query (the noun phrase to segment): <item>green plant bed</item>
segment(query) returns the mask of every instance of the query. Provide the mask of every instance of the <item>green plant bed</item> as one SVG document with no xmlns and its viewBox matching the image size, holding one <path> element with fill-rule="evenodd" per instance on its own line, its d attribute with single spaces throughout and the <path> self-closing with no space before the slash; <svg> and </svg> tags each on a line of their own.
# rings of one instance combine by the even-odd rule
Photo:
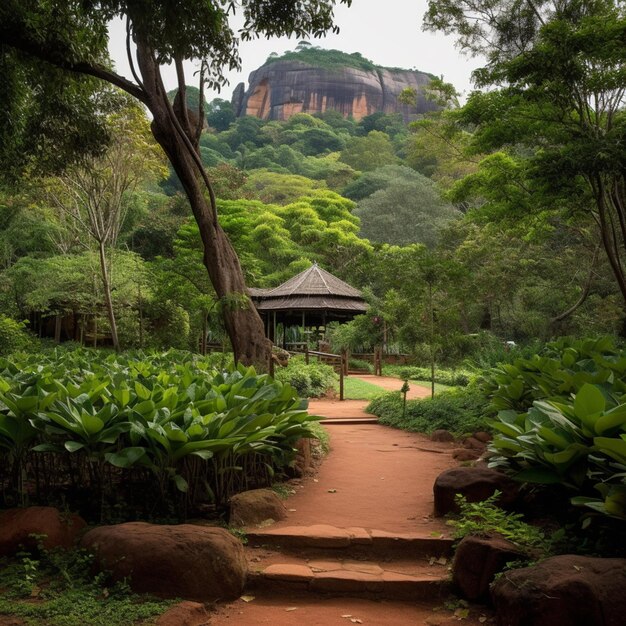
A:
<svg viewBox="0 0 626 626">
<path fill-rule="evenodd" d="M 366 411 L 379 417 L 380 423 L 410 431 L 429 434 L 435 430 L 444 429 L 449 431 L 456 435 L 461 435 L 481 430 L 488 429 L 486 418 L 488 414 L 486 400 L 478 388 L 472 387 L 454 389 L 440 393 L 433 398 L 418 400 L 409 400 L 406 404 L 406 413 L 403 417 L 403 406 L 402 397 L 399 392 L 388 393 L 373 400 L 368 406 Z"/>
<path fill-rule="evenodd" d="M 24 553 L 12 559 L 0 559 L 0 615 L 7 615 L 22 619 L 26 624 L 41 626 L 127 626 L 151 623 L 159 615 L 166 611 L 177 601 L 164 601 L 149 596 L 134 594 L 125 583 L 112 584 L 103 573 L 93 576 L 90 572 L 92 558 L 83 551 L 59 552 L 53 551 L 32 555 Z"/>
<path fill-rule="evenodd" d="M 391 376 L 400 378 L 404 380 L 428 381 L 430 385 L 431 375 L 431 371 L 430 367 L 409 366 L 395 365 L 385 365 L 383 368 L 383 374 L 387 376 Z M 476 376 L 470 372 L 463 370 L 452 370 L 437 368 L 435 370 L 435 383 L 438 383 L 449 386 L 468 386 Z"/>
<path fill-rule="evenodd" d="M 241 366 L 221 371 L 211 366 L 211 360 L 178 350 L 162 354 L 132 353 L 118 355 L 106 352 L 76 350 L 18 357 L 12 360 L 0 358 L 0 503 L 9 506 L 23 503 L 61 505 L 76 509 L 88 520 L 122 521 L 126 519 L 183 519 L 202 505 L 220 506 L 235 492 L 271 484 L 274 474 L 289 466 L 295 457 L 295 444 L 300 438 L 314 436 L 307 425 L 314 419 L 306 411 L 306 404 L 291 385 Z"/>
</svg>

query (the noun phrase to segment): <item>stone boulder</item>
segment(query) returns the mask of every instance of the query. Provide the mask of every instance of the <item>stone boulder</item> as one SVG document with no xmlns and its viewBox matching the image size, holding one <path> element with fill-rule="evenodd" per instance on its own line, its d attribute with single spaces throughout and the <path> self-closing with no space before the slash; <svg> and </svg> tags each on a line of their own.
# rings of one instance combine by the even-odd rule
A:
<svg viewBox="0 0 626 626">
<path fill-rule="evenodd" d="M 0 513 L 0 556 L 7 556 L 12 555 L 19 551 L 22 547 L 28 550 L 35 550 L 40 540 L 45 549 L 49 550 L 57 547 L 70 548 L 75 544 L 78 536 L 86 525 L 85 521 L 77 515 L 62 513 L 54 507 L 35 506 L 35 507 L 8 509 Z M 38 535 L 41 539 L 36 538 L 30 535 Z"/>
<path fill-rule="evenodd" d="M 473 438 L 477 439 L 477 440 L 486 444 L 490 442 L 493 438 L 493 437 L 490 433 L 483 431 L 478 431 L 473 434 Z"/>
<path fill-rule="evenodd" d="M 508 572 L 497 580 L 492 589 L 492 596 L 499 626 L 623 626 L 626 622 L 626 559 L 611 558 L 607 559 L 569 555 L 564 555 L 547 559 L 533 566 Z"/>
<path fill-rule="evenodd" d="M 497 536 L 489 537 L 467 536 L 459 544 L 456 550 L 453 565 L 453 582 L 464 598 L 473 601 L 484 601 L 488 599 L 490 585 L 496 574 L 502 571 L 508 562 L 527 558 L 525 554 L 511 542 Z"/>
<path fill-rule="evenodd" d="M 233 496 L 230 500 L 230 508 L 229 523 L 234 526 L 240 526 L 257 525 L 269 520 L 278 521 L 287 518 L 287 509 L 278 495 L 273 491 L 269 489 L 256 489 L 240 493 Z"/>
<path fill-rule="evenodd" d="M 134 522 L 117 525 L 98 527 L 85 534 L 80 546 L 94 552 L 99 569 L 111 571 L 114 580 L 129 579 L 131 588 L 138 593 L 148 593 L 167 598 L 180 598 L 202 602 L 236 598 L 241 594 L 246 580 L 247 568 L 242 543 L 222 528 L 188 525 L 156 525 L 140 522 Z"/>
<path fill-rule="evenodd" d="M 300 478 L 306 475 L 306 474 L 311 468 L 313 463 L 312 446 L 312 440 L 309 438 L 301 438 L 296 443 L 297 454 L 292 469 L 293 476 Z"/>
<path fill-rule="evenodd" d="M 518 484 L 502 473 L 492 469 L 473 467 L 461 467 L 447 470 L 441 473 L 437 478 L 433 487 L 436 516 L 442 516 L 450 512 L 459 511 L 454 500 L 456 494 L 461 494 L 470 502 L 478 502 L 483 501 L 493 495 L 497 489 L 502 493 L 498 501 L 501 506 L 511 505 L 516 500 L 518 493 Z"/>
<path fill-rule="evenodd" d="M 477 451 L 481 455 L 486 449 L 486 443 L 480 440 L 473 436 L 466 438 L 463 443 L 464 448 Z"/>
<path fill-rule="evenodd" d="M 448 431 L 443 429 L 439 429 L 433 431 L 430 436 L 431 441 L 438 442 L 453 442 L 455 439 L 454 435 Z"/>
<path fill-rule="evenodd" d="M 468 448 L 457 448 L 452 451 L 452 455 L 454 459 L 460 462 L 465 462 L 474 461 L 480 458 L 481 452 L 477 450 Z"/>
<path fill-rule="evenodd" d="M 156 626 L 208 626 L 210 623 L 209 614 L 205 606 L 200 603 L 189 601 L 184 601 L 175 605 L 159 617 L 156 622 Z"/>
</svg>

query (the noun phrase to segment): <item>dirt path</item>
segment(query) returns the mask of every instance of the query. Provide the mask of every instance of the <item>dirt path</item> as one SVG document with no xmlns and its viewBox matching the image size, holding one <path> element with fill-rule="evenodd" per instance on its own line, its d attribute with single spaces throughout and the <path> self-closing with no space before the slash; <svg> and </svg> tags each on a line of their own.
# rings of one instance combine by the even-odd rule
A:
<svg viewBox="0 0 626 626">
<path fill-rule="evenodd" d="M 331 437 L 331 451 L 322 464 L 316 476 L 302 479 L 296 488 L 297 492 L 285 502 L 290 511 L 287 520 L 275 524 L 273 528 L 285 526 L 306 526 L 314 524 L 327 524 L 338 527 L 358 527 L 396 532 L 421 532 L 446 531 L 443 521 L 433 519 L 433 483 L 438 474 L 455 464 L 451 456 L 451 444 L 431 442 L 427 437 L 375 424 L 328 426 Z M 334 407 L 334 403 L 327 403 L 327 408 Z"/>
<path fill-rule="evenodd" d="M 433 517 L 433 483 L 439 472 L 456 465 L 451 456 L 451 444 L 435 443 L 423 436 L 373 424 L 330 424 L 327 428 L 331 436 L 331 450 L 316 474 L 293 482 L 296 493 L 287 499 L 288 518 L 259 532 L 272 532 L 291 527 L 301 528 L 323 525 L 347 529 L 355 527 L 392 533 L 418 534 L 427 537 L 448 535 L 448 528 L 442 520 Z M 349 626 L 354 623 L 376 626 L 434 626 L 458 624 L 461 616 L 442 607 L 443 599 L 433 597 L 432 602 L 378 601 L 348 597 L 311 596 L 303 592 L 273 595 L 253 595 L 218 608 L 211 618 L 211 626 L 270 624 L 274 626 Z M 359 417 L 367 403 L 359 401 L 335 401 L 323 400 L 311 402 L 310 411 L 328 417 Z M 468 626 L 493 623 L 491 614 L 486 616 L 479 607 L 462 614 L 462 623 Z M 390 388 L 398 388 L 402 381 L 387 378 Z"/>
</svg>

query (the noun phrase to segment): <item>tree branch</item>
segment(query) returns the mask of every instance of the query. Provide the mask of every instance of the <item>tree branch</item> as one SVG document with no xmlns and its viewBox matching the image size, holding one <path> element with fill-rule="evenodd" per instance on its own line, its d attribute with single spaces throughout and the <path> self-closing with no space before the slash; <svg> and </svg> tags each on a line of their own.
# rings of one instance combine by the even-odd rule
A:
<svg viewBox="0 0 626 626">
<path fill-rule="evenodd" d="M 147 105 L 147 95 L 139 86 L 124 77 L 101 65 L 84 62 L 73 62 L 60 57 L 56 51 L 29 39 L 17 30 L 9 28 L 9 25 L 0 24 L 0 40 L 2 44 L 61 69 L 84 75 L 89 75 L 115 85 Z"/>
</svg>

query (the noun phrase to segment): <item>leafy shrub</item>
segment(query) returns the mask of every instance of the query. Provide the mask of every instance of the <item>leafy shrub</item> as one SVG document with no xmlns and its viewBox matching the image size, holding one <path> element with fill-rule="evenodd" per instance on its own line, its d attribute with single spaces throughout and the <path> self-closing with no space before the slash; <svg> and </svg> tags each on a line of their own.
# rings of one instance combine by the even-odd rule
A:
<svg viewBox="0 0 626 626">
<path fill-rule="evenodd" d="M 524 358 L 530 358 L 539 353 L 544 347 L 545 343 L 537 339 L 527 342 L 512 345 L 496 335 L 488 331 L 482 331 L 476 335 L 464 336 L 468 342 L 466 356 L 463 361 L 463 366 L 472 371 L 481 371 L 507 363 L 511 363 L 517 359 Z"/>
<path fill-rule="evenodd" d="M 483 386 L 498 414 L 492 425 L 498 432 L 491 445 L 493 456 L 489 465 L 505 469 L 521 481 L 543 484 L 559 484 L 569 490 L 574 504 L 604 515 L 626 520 L 626 354 L 617 351 L 611 339 L 577 341 L 563 340 L 548 345 L 544 354 L 530 359 L 521 359 L 492 371 L 487 375 Z"/>
<path fill-rule="evenodd" d="M 373 373 L 373 366 L 370 362 L 360 359 L 350 358 L 348 362 L 348 366 L 350 370 L 365 371 L 370 372 L 368 373 Z"/>
<path fill-rule="evenodd" d="M 333 388 L 338 377 L 334 370 L 331 366 L 319 362 L 311 361 L 308 366 L 305 361 L 303 356 L 290 357 L 287 367 L 276 368 L 275 375 L 276 380 L 289 384 L 296 389 L 301 396 L 306 397 L 319 397 L 325 395 L 328 390 Z"/>
<path fill-rule="evenodd" d="M 33 342 L 33 338 L 27 333 L 25 324 L 16 321 L 3 315 L 0 315 L 0 355 L 7 355 L 11 353 L 26 349 L 32 346 Z"/>
<path fill-rule="evenodd" d="M 384 374 L 389 375 L 396 376 L 404 380 L 410 379 L 423 381 L 426 380 L 431 380 L 431 369 L 427 367 L 389 365 L 384 367 Z M 468 386 L 474 377 L 470 372 L 459 370 L 450 370 L 435 368 L 435 382 L 440 384 L 452 386 Z"/>
<path fill-rule="evenodd" d="M 428 433 L 438 429 L 445 429 L 457 435 L 486 429 L 487 403 L 481 392 L 475 385 L 461 389 L 455 389 L 439 393 L 433 398 L 418 400 L 409 400 L 406 404 L 406 414 L 403 419 L 403 406 L 401 394 L 396 392 L 386 394 L 372 401 L 366 410 L 379 417 L 381 423 L 410 431 Z"/>
<path fill-rule="evenodd" d="M 71 352 L 59 350 L 46 355 L 34 355 L 18 359 L 0 359 L 0 494 L 7 504 L 14 495 L 48 504 L 69 480 L 74 488 L 86 487 L 88 504 L 95 508 L 85 513 L 92 518 L 102 517 L 106 501 L 118 507 L 118 494 L 129 494 L 139 507 L 159 508 L 183 517 L 187 508 L 211 501 L 221 504 L 233 493 L 270 480 L 274 472 L 289 465 L 294 460 L 296 440 L 312 436 L 307 424 L 311 419 L 293 387 L 241 366 L 221 372 L 211 367 L 206 359 L 180 351 L 149 355 L 141 352 L 121 355 L 83 350 Z M 35 483 L 33 471 L 37 470 L 37 493 L 26 492 L 25 485 Z"/>
<path fill-rule="evenodd" d="M 526 523 L 521 514 L 505 511 L 497 506 L 496 502 L 501 493 L 496 491 L 492 496 L 481 502 L 468 502 L 461 494 L 457 494 L 455 500 L 460 510 L 458 518 L 449 520 L 448 524 L 454 528 L 454 537 L 459 540 L 469 535 L 487 536 L 497 534 L 512 542 L 527 553 L 536 557 L 549 555 L 551 548 L 551 543 L 540 528 Z"/>
</svg>

